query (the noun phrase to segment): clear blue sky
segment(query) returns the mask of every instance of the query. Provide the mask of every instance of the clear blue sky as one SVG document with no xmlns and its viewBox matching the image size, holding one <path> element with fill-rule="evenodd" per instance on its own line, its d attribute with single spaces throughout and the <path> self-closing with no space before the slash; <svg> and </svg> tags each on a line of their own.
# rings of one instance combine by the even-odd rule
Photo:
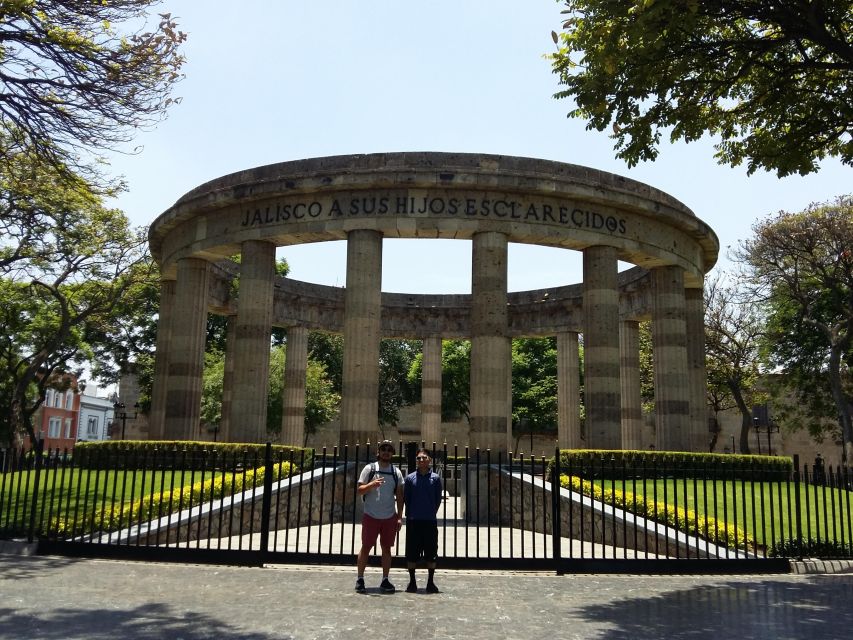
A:
<svg viewBox="0 0 853 640">
<path fill-rule="evenodd" d="M 630 169 L 615 157 L 608 133 L 587 132 L 582 121 L 566 119 L 572 103 L 551 98 L 560 86 L 543 56 L 553 50 L 550 31 L 559 28 L 561 5 L 552 0 L 427 0 L 420 2 L 389 0 L 260 1 L 166 0 L 158 9 L 178 17 L 180 28 L 187 32 L 185 78 L 175 89 L 182 101 L 155 130 L 138 135 L 141 154 L 114 157 L 113 170 L 125 176 L 130 188 L 117 202 L 136 225 L 147 225 L 186 192 L 205 181 L 233 171 L 271 163 L 317 156 L 392 151 L 453 151 L 527 156 L 590 166 L 645 182 L 678 198 L 714 229 L 721 241 L 721 267 L 726 266 L 725 249 L 750 236 L 752 222 L 781 209 L 800 210 L 808 204 L 851 192 L 852 170 L 835 161 L 826 162 L 818 175 L 780 179 L 769 173 L 748 177 L 744 168 L 720 167 L 713 158 L 712 141 L 663 146 L 658 160 Z M 383 291 L 454 293 L 470 291 L 470 242 L 385 240 Z M 511 291 L 580 282 L 580 254 L 566 250 L 510 245 L 509 287 Z M 345 284 L 345 252 L 341 242 L 280 249 L 292 266 L 292 278 L 335 285 Z"/>
</svg>

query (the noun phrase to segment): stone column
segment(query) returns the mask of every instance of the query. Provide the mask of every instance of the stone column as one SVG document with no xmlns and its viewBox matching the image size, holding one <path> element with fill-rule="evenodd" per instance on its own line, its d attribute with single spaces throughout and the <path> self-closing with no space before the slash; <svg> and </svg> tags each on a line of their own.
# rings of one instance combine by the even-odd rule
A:
<svg viewBox="0 0 853 640">
<path fill-rule="evenodd" d="M 218 441 L 231 442 L 231 422 L 230 424 L 233 396 L 234 368 L 234 347 L 236 340 L 236 332 L 237 320 L 235 315 L 229 315 L 226 321 L 226 339 L 224 359 L 223 386 L 219 432 L 217 436 Z"/>
<path fill-rule="evenodd" d="M 422 364 L 421 410 L 421 439 L 428 448 L 434 443 L 439 447 L 443 442 L 440 431 L 441 421 L 442 387 L 442 341 L 440 337 L 432 337 L 423 339 Z"/>
<path fill-rule="evenodd" d="M 622 448 L 628 450 L 641 450 L 647 448 L 642 441 L 642 431 L 643 423 L 642 410 L 639 343 L 639 322 L 630 320 L 620 321 L 620 364 L 622 428 L 621 432 Z"/>
<path fill-rule="evenodd" d="M 496 232 L 482 232 L 473 235 L 472 254 L 471 355 L 470 374 L 470 426 L 471 446 L 498 451 L 509 451 L 511 447 L 511 344 L 507 334 L 508 323 L 507 300 L 507 236 Z"/>
<path fill-rule="evenodd" d="M 175 306 L 171 324 L 170 349 L 168 361 L 168 377 L 163 438 L 169 440 L 191 440 L 198 436 L 205 348 L 209 273 L 208 264 L 205 260 L 194 258 L 184 258 L 177 261 L 177 279 L 175 287 Z"/>
<path fill-rule="evenodd" d="M 344 340 L 340 444 L 352 445 L 376 442 L 378 431 L 378 388 L 381 305 L 382 233 L 371 230 L 353 230 L 348 233 L 347 248 L 347 266 L 344 321 Z"/>
<path fill-rule="evenodd" d="M 709 450 L 710 438 L 708 427 L 707 394 L 707 377 L 705 357 L 705 331 L 703 290 L 699 288 L 687 288 L 685 292 L 687 345 L 690 393 L 689 391 L 692 451 L 704 452 Z"/>
<path fill-rule="evenodd" d="M 149 415 L 149 439 L 162 441 L 165 431 L 166 395 L 169 387 L 168 370 L 172 317 L 174 313 L 176 284 L 175 280 L 163 280 L 160 284 L 160 300 L 158 317 L 155 360 L 151 407 Z"/>
<path fill-rule="evenodd" d="M 295 326 L 287 329 L 286 355 L 284 376 L 281 433 L 281 444 L 303 447 L 305 432 L 306 380 L 308 344 L 308 328 Z"/>
<path fill-rule="evenodd" d="M 249 240 L 242 243 L 237 316 L 235 329 L 233 394 L 229 422 L 230 442 L 264 442 L 267 437 L 267 409 L 269 382 L 270 343 L 275 270 L 275 245 L 265 241 Z"/>
<path fill-rule="evenodd" d="M 653 340 L 656 424 L 656 446 L 657 450 L 689 451 L 691 447 L 691 430 L 689 400 L 690 389 L 687 353 L 685 292 L 683 269 L 673 266 L 657 267 L 651 271 L 653 290 L 652 336 Z"/>
<path fill-rule="evenodd" d="M 558 445 L 560 449 L 579 449 L 583 447 L 580 426 L 580 386 L 579 347 L 578 332 L 562 332 L 557 334 L 558 419 Z"/>
<path fill-rule="evenodd" d="M 583 250 L 583 266 L 584 372 L 586 423 L 586 448 L 617 449 L 621 447 L 621 418 L 619 344 L 619 308 L 617 251 L 614 247 L 594 246 Z"/>
</svg>

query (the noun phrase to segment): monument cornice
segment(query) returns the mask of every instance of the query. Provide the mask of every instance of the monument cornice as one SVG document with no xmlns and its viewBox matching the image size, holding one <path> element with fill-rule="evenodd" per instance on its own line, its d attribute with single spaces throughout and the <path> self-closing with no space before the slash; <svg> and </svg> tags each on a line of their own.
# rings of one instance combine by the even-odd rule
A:
<svg viewBox="0 0 853 640">
<path fill-rule="evenodd" d="M 616 247 L 620 259 L 647 268 L 671 264 L 684 268 L 687 286 L 700 286 L 702 275 L 716 263 L 719 244 L 714 232 L 677 199 L 640 182 L 581 166 L 535 159 L 477 154 L 427 153 L 388 153 L 319 158 L 274 164 L 230 174 L 204 184 L 186 194 L 152 223 L 149 233 L 151 250 L 167 277 L 173 277 L 175 261 L 183 257 L 200 257 L 213 261 L 240 252 L 240 243 L 248 239 L 265 240 L 280 246 L 345 238 L 353 229 L 373 229 L 393 238 L 469 238 L 481 231 L 496 231 L 506 234 L 509 241 L 581 250 L 601 243 Z"/>
</svg>

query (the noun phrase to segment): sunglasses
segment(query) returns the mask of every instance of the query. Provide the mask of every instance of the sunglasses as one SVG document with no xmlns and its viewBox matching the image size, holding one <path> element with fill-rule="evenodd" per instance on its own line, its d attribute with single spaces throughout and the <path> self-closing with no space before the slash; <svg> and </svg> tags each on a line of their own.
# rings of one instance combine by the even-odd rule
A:
<svg viewBox="0 0 853 640">
<path fill-rule="evenodd" d="M 418 461 L 428 461 L 429 459 L 429 457 L 425 456 L 417 456 L 416 459 Z"/>
</svg>

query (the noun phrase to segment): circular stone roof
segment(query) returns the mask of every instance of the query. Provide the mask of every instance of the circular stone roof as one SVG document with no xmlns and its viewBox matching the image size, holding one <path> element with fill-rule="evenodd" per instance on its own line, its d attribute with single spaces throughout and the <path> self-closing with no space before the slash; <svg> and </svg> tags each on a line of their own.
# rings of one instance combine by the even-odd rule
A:
<svg viewBox="0 0 853 640">
<path fill-rule="evenodd" d="M 268 165 L 227 175 L 206 183 L 187 193 L 152 223 L 149 232 L 151 250 L 165 277 L 174 277 L 175 262 L 182 257 L 197 257 L 215 261 L 238 253 L 244 240 L 266 240 L 279 246 L 344 239 L 350 230 L 372 229 L 394 238 L 446 238 L 469 239 L 480 231 L 504 232 L 509 241 L 579 250 L 596 245 L 615 246 L 620 260 L 646 268 L 672 264 L 684 268 L 686 286 L 701 287 L 703 275 L 715 265 L 720 245 L 714 232 L 680 201 L 643 183 L 586 167 L 544 160 L 494 155 L 414 152 L 324 157 Z"/>
</svg>

